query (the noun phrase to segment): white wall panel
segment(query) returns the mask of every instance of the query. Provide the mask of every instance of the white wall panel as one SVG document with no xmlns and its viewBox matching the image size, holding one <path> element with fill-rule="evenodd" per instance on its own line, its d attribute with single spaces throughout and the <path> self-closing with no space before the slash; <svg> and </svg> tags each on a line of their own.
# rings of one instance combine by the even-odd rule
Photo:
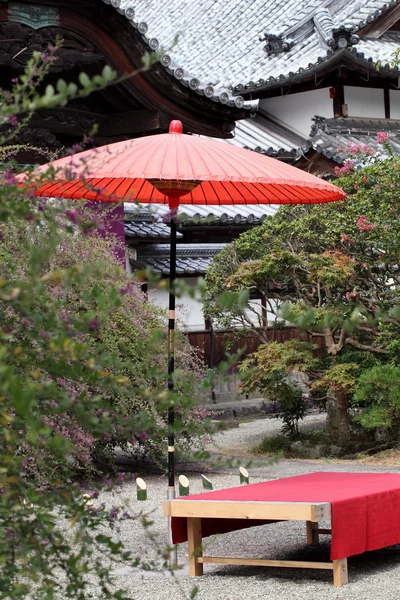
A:
<svg viewBox="0 0 400 600">
<path fill-rule="evenodd" d="M 306 92 L 264 99 L 260 103 L 261 108 L 266 111 L 281 122 L 305 137 L 309 137 L 312 124 L 312 118 L 316 115 L 331 118 L 334 116 L 333 111 L 333 101 L 329 95 L 329 88 L 322 88 Z"/>
<path fill-rule="evenodd" d="M 384 107 L 384 93 L 382 89 L 362 88 L 348 86 L 344 86 L 344 94 L 345 102 L 348 107 L 348 117 L 384 118 L 385 114 Z"/>
<path fill-rule="evenodd" d="M 390 118 L 393 119 L 400 119 L 400 91 L 396 90 L 391 90 L 389 91 L 390 103 Z"/>
<path fill-rule="evenodd" d="M 176 298 L 177 316 L 189 331 L 204 330 L 205 326 L 203 313 L 202 310 L 202 304 L 199 297 L 200 295 L 198 290 L 196 290 L 194 299 L 187 294 L 179 298 Z M 167 289 L 159 287 L 155 284 L 148 283 L 148 295 L 149 301 L 153 302 L 168 311 L 169 294 Z M 192 288 L 196 287 L 197 283 L 197 278 L 184 278 L 185 283 Z"/>
</svg>

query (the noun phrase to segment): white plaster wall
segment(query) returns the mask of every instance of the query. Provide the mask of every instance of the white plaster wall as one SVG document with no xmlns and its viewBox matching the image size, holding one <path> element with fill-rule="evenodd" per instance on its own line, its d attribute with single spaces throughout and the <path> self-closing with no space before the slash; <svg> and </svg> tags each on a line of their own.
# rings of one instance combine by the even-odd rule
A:
<svg viewBox="0 0 400 600">
<path fill-rule="evenodd" d="M 325 87 L 311 91 L 264 99 L 260 103 L 261 108 L 267 112 L 277 120 L 305 137 L 309 137 L 312 124 L 312 118 L 316 115 L 331 118 L 334 116 L 333 109 L 333 101 L 329 95 L 329 88 Z"/>
<path fill-rule="evenodd" d="M 197 278 L 183 278 L 184 283 L 196 291 L 193 299 L 188 293 L 181 297 L 176 299 L 177 316 L 189 331 L 201 331 L 205 329 L 205 324 L 199 292 L 196 288 L 197 284 Z M 160 287 L 154 283 L 148 283 L 148 299 L 167 311 L 168 310 L 169 296 L 168 289 Z M 248 311 L 248 316 L 255 325 L 259 325 L 258 317 L 257 315 L 261 316 L 262 312 L 260 300 L 254 300 L 250 302 L 255 312 Z M 267 312 L 268 323 L 271 324 L 276 318 L 273 313 Z"/>
<path fill-rule="evenodd" d="M 385 114 L 384 107 L 384 93 L 382 89 L 361 88 L 350 86 L 344 86 L 344 95 L 345 103 L 348 107 L 348 117 L 355 117 L 384 118 Z"/>
<path fill-rule="evenodd" d="M 400 119 L 400 91 L 398 90 L 391 90 L 389 91 L 390 103 L 390 118 L 393 119 Z"/>
<path fill-rule="evenodd" d="M 182 297 L 176 298 L 176 308 L 177 316 L 182 323 L 186 326 L 188 330 L 192 331 L 205 330 L 205 324 L 202 309 L 202 304 L 200 300 L 200 294 L 198 289 L 195 289 L 197 286 L 197 278 L 183 278 L 183 281 L 195 291 L 195 297 L 193 298 L 186 293 Z M 168 289 L 161 288 L 156 284 L 148 283 L 148 300 L 167 310 L 168 310 L 169 298 L 169 294 Z"/>
<path fill-rule="evenodd" d="M 262 309 L 261 300 L 256 300 L 250 301 L 250 305 L 252 310 L 247 311 L 247 315 L 255 325 L 259 326 L 260 322 L 260 318 L 262 315 Z M 274 314 L 267 311 L 267 321 L 269 326 L 276 318 Z M 255 310 L 256 314 L 253 312 Z"/>
</svg>

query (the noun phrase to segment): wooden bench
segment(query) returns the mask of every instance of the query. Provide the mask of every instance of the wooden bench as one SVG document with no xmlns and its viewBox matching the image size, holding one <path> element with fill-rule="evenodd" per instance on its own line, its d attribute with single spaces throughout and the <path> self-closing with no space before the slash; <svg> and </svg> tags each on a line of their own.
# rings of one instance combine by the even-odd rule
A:
<svg viewBox="0 0 400 600">
<path fill-rule="evenodd" d="M 319 540 L 319 534 L 330 534 L 332 530 L 319 528 L 318 521 L 331 520 L 331 504 L 327 502 L 278 502 L 211 500 L 197 500 L 175 499 L 163 504 L 163 514 L 171 518 L 178 517 L 183 517 L 187 519 L 189 576 L 198 576 L 203 574 L 203 567 L 204 563 L 279 567 L 290 568 L 325 569 L 333 571 L 333 581 L 335 586 L 341 586 L 348 583 L 347 558 L 326 562 L 252 559 L 203 556 L 202 549 L 202 518 L 225 519 L 288 521 L 306 521 L 306 540 L 308 544 L 317 544 Z"/>
</svg>

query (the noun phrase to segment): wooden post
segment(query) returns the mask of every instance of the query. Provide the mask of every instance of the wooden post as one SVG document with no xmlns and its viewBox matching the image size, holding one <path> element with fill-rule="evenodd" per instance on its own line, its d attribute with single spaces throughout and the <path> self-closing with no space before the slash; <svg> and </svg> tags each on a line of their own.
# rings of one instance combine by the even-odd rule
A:
<svg viewBox="0 0 400 600">
<path fill-rule="evenodd" d="M 333 560 L 333 564 L 334 586 L 337 587 L 348 584 L 348 571 L 347 558 L 339 560 Z"/>
<path fill-rule="evenodd" d="M 204 475 L 201 474 L 202 481 L 203 485 L 203 488 L 209 490 L 213 490 L 213 485 L 210 479 Z"/>
<path fill-rule="evenodd" d="M 319 542 L 319 537 L 318 522 L 306 521 L 306 538 L 307 544 L 312 545 L 317 545 Z"/>
<path fill-rule="evenodd" d="M 202 556 L 202 541 L 201 518 L 188 518 L 187 521 L 188 543 L 189 565 L 189 576 L 199 576 L 203 575 L 203 564 L 199 563 L 198 558 Z"/>
<path fill-rule="evenodd" d="M 187 477 L 183 475 L 180 475 L 178 479 L 179 485 L 179 496 L 188 496 L 189 494 L 189 481 Z"/>
<path fill-rule="evenodd" d="M 244 467 L 240 467 L 239 470 L 240 484 L 249 484 L 249 476 L 248 472 Z"/>
<path fill-rule="evenodd" d="M 137 500 L 139 501 L 143 501 L 147 500 L 147 486 L 145 482 L 142 478 L 138 478 L 136 479 L 137 493 Z"/>
</svg>

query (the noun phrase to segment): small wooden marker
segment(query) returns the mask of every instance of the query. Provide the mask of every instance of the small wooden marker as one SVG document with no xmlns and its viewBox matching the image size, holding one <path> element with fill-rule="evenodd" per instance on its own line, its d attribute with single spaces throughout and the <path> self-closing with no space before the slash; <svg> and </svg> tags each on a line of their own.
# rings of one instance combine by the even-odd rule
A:
<svg viewBox="0 0 400 600">
<path fill-rule="evenodd" d="M 82 498 L 85 502 L 85 504 L 88 508 L 89 507 L 93 506 L 93 502 L 92 497 L 88 494 L 84 494 L 82 497 Z"/>
<path fill-rule="evenodd" d="M 203 485 L 203 488 L 209 490 L 213 490 L 213 485 L 209 478 L 204 475 L 201 474 L 202 481 Z"/>
<path fill-rule="evenodd" d="M 180 475 L 178 479 L 179 485 L 179 496 L 188 496 L 189 494 L 189 481 L 187 477 L 183 475 Z"/>
<path fill-rule="evenodd" d="M 143 501 L 147 500 L 147 485 L 143 479 L 142 478 L 138 478 L 136 479 L 137 493 L 137 500 L 139 501 Z"/>
<path fill-rule="evenodd" d="M 248 472 L 244 467 L 240 467 L 239 470 L 240 482 L 241 486 L 243 484 L 249 484 L 249 476 Z"/>
</svg>

